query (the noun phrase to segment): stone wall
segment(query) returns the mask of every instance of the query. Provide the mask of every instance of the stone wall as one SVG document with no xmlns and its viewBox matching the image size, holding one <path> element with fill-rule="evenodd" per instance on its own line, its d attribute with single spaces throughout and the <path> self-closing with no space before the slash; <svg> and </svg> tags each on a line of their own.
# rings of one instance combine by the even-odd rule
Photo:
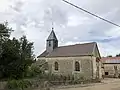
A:
<svg viewBox="0 0 120 90">
<path fill-rule="evenodd" d="M 120 64 L 104 64 L 104 72 L 108 72 L 108 75 L 105 76 L 114 76 L 115 72 L 116 74 L 114 67 L 115 66 L 117 66 L 117 74 L 120 74 Z"/>
<path fill-rule="evenodd" d="M 102 62 L 100 61 L 99 62 L 96 62 L 96 57 L 92 56 L 92 63 L 93 63 L 93 77 L 95 80 L 96 76 L 98 76 L 100 80 L 102 78 L 102 72 L 103 72 L 102 68 L 101 67 L 102 67 Z M 98 75 L 97 75 L 97 70 L 98 70 Z M 98 65 L 98 69 L 97 69 L 97 65 Z M 99 76 L 98 75 L 99 75 Z"/>
<path fill-rule="evenodd" d="M 76 74 L 80 76 L 80 75 L 84 75 L 84 77 L 88 78 L 92 78 L 93 74 L 93 71 L 92 62 L 93 64 L 91 56 L 83 56 L 81 57 L 60 57 L 54 58 L 56 57 L 52 58 L 47 58 L 47 60 L 48 64 L 52 67 L 49 68 L 51 68 L 51 72 L 54 74 L 71 75 L 72 75 Z M 80 62 L 80 71 L 75 71 L 75 64 L 74 66 L 75 62 L 76 61 Z M 57 61 L 59 65 L 59 67 L 58 71 L 55 71 L 54 68 L 54 63 Z"/>
<path fill-rule="evenodd" d="M 76 74 L 79 75 L 83 75 L 87 78 L 91 78 L 95 79 L 97 75 L 97 67 L 96 65 L 98 64 L 99 67 L 98 73 L 100 74 L 98 76 L 101 80 L 102 76 L 102 72 L 101 65 L 102 65 L 101 61 L 98 63 L 97 64 L 96 61 L 96 57 L 92 56 L 80 56 L 78 57 L 60 57 L 44 58 L 39 58 L 37 63 L 37 65 L 39 65 L 41 60 L 46 60 L 47 63 L 48 61 L 49 68 L 49 72 L 50 70 L 53 74 L 57 74 L 61 75 L 59 74 L 66 75 L 72 75 Z M 75 61 L 79 61 L 80 63 L 81 69 L 78 73 L 78 70 L 76 73 L 75 69 L 75 65 L 74 67 Z M 57 71 L 54 70 L 54 63 L 57 61 L 59 65 L 59 70 Z"/>
</svg>

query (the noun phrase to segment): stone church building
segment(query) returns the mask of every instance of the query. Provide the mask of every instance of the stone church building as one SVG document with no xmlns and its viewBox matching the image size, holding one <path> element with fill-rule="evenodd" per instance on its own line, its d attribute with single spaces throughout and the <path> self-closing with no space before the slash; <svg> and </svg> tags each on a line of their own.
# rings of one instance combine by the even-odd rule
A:
<svg viewBox="0 0 120 90">
<path fill-rule="evenodd" d="M 102 78 L 101 69 L 101 63 L 100 58 L 101 58 L 98 47 L 96 42 L 87 43 L 79 44 L 64 46 L 58 46 L 58 41 L 56 36 L 53 30 L 52 30 L 47 40 L 46 41 L 46 50 L 41 54 L 36 58 L 38 58 L 38 62 L 41 61 L 46 61 L 48 64 L 48 71 L 52 73 L 52 74 L 63 75 L 74 75 L 78 77 L 83 76 L 88 79 Z"/>
</svg>

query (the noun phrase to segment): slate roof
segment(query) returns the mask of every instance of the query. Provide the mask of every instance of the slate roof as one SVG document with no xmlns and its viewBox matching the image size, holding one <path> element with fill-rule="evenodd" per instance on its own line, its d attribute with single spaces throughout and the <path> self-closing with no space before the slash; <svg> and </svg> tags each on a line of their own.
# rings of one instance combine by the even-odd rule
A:
<svg viewBox="0 0 120 90">
<path fill-rule="evenodd" d="M 120 57 L 105 57 L 101 58 L 102 63 L 107 64 L 114 64 L 117 63 L 115 64 L 119 63 L 120 65 Z"/>
<path fill-rule="evenodd" d="M 57 40 L 57 38 L 53 30 L 52 30 L 47 40 Z"/>
<path fill-rule="evenodd" d="M 45 50 L 42 54 L 37 57 L 44 57 L 48 55 L 49 53 Z"/>
<path fill-rule="evenodd" d="M 97 43 L 95 42 L 90 43 L 78 44 L 66 46 L 62 46 L 54 49 L 51 53 L 49 53 L 45 50 L 42 54 L 38 56 L 38 58 L 41 57 L 58 57 L 73 56 L 81 56 L 86 55 L 84 56 L 88 55 L 92 55 L 93 53 L 93 51 L 95 47 L 96 44 L 97 46 Z"/>
</svg>

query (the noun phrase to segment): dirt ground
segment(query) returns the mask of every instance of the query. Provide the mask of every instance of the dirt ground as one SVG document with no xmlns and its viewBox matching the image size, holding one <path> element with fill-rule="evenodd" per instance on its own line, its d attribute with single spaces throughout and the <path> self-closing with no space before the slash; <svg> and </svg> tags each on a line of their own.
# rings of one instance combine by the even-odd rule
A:
<svg viewBox="0 0 120 90">
<path fill-rule="evenodd" d="M 74 87 L 74 86 L 70 88 L 57 88 L 53 90 L 120 90 L 120 79 L 114 79 L 108 78 L 110 79 L 104 79 L 101 84 L 100 82 L 98 85 L 98 83 L 87 86 L 83 87 L 78 87 L 80 86 Z"/>
</svg>

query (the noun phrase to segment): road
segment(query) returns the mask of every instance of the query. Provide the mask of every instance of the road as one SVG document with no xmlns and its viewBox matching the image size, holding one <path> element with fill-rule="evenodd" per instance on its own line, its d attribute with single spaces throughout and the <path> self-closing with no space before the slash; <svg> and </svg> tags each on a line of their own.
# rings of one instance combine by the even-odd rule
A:
<svg viewBox="0 0 120 90">
<path fill-rule="evenodd" d="M 76 87 L 72 88 L 74 87 L 70 88 L 59 88 L 54 90 L 120 90 L 120 79 L 105 79 L 101 82 L 104 82 L 99 84 L 96 83 L 96 84 L 85 87 Z"/>
</svg>

